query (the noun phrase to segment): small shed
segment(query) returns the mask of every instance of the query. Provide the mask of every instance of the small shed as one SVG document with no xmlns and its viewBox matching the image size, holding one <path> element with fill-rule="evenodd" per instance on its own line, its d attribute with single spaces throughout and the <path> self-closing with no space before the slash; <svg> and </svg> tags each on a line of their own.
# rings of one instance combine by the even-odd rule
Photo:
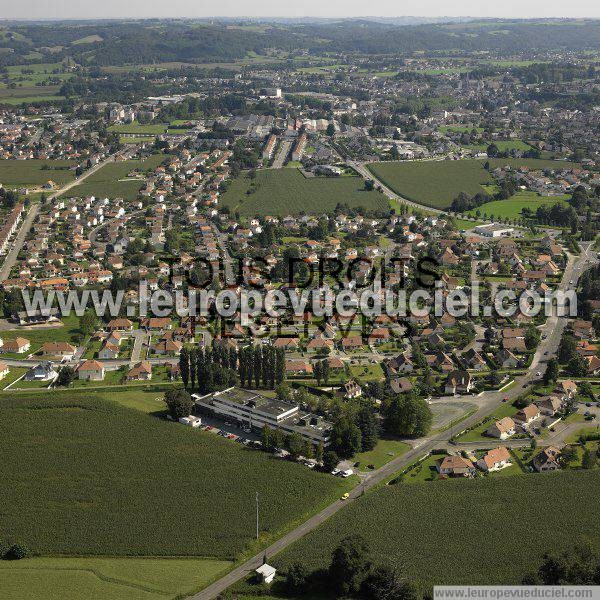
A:
<svg viewBox="0 0 600 600">
<path fill-rule="evenodd" d="M 275 568 L 265 563 L 258 568 L 255 571 L 258 576 L 263 583 L 270 584 L 273 580 L 275 576 L 276 572 Z"/>
</svg>

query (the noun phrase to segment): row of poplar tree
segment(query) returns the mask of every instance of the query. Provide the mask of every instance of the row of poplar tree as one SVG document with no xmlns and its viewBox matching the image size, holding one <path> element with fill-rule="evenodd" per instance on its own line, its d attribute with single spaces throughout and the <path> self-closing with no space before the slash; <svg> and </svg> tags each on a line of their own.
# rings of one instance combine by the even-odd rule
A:
<svg viewBox="0 0 600 600">
<path fill-rule="evenodd" d="M 207 394 L 233 386 L 239 383 L 242 387 L 274 389 L 278 385 L 282 383 L 285 377 L 285 354 L 283 349 L 278 349 L 271 346 L 248 346 L 238 350 L 234 347 L 228 348 L 218 343 L 209 348 L 183 348 L 180 354 L 179 364 L 181 377 L 185 387 L 203 394 Z"/>
</svg>

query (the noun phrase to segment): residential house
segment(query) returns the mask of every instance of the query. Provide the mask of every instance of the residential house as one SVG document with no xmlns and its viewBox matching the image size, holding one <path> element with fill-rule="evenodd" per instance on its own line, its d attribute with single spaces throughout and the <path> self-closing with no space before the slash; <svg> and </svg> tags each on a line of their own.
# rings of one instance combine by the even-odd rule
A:
<svg viewBox="0 0 600 600">
<path fill-rule="evenodd" d="M 52 363 L 49 361 L 45 361 L 29 369 L 26 373 L 23 378 L 26 381 L 40 381 L 49 382 L 54 380 L 58 375 L 57 371 L 53 367 Z"/>
<path fill-rule="evenodd" d="M 560 396 L 554 395 L 544 397 L 541 401 L 537 401 L 537 405 L 542 415 L 553 416 L 561 410 L 563 403 Z"/>
<path fill-rule="evenodd" d="M 90 381 L 100 381 L 104 380 L 105 374 L 104 366 L 99 362 L 95 360 L 86 360 L 77 367 L 77 373 L 78 379 Z"/>
<path fill-rule="evenodd" d="M 514 421 L 511 417 L 506 417 L 494 422 L 486 431 L 486 435 L 500 439 L 504 440 L 510 437 L 516 433 L 516 425 Z"/>
<path fill-rule="evenodd" d="M 474 465 L 471 461 L 461 456 L 455 456 L 453 455 L 444 457 L 441 462 L 437 465 L 437 469 L 440 475 L 451 477 L 473 477 L 476 472 Z"/>
<path fill-rule="evenodd" d="M 76 347 L 66 342 L 45 342 L 40 349 L 41 356 L 55 357 L 59 357 L 71 360 L 74 356 L 76 352 Z"/>
<path fill-rule="evenodd" d="M 523 427 L 525 427 L 540 417 L 540 411 L 536 404 L 532 403 L 517 412 L 514 417 L 514 420 Z"/>
<path fill-rule="evenodd" d="M 0 352 L 5 353 L 12 353 L 21 354 L 25 353 L 30 350 L 31 345 L 29 340 L 21 337 L 17 337 L 11 340 L 5 340 L 3 344 L 0 348 Z"/>
<path fill-rule="evenodd" d="M 501 446 L 499 447 L 488 451 L 482 458 L 477 461 L 477 465 L 482 471 L 489 472 L 496 471 L 511 465 L 510 459 L 511 455 L 506 447 Z"/>
<path fill-rule="evenodd" d="M 126 381 L 147 381 L 152 379 L 152 367 L 150 363 L 146 361 L 141 361 L 132 367 L 128 372 L 126 376 Z"/>
<path fill-rule="evenodd" d="M 470 374 L 468 371 L 460 370 L 455 370 L 450 373 L 447 378 L 445 383 L 444 392 L 451 395 L 469 393 L 472 386 L 472 379 Z"/>
<path fill-rule="evenodd" d="M 559 458 L 561 453 L 560 449 L 554 446 L 548 446 L 535 456 L 532 461 L 532 465 L 537 472 L 542 472 L 555 471 L 560 469 Z"/>
</svg>

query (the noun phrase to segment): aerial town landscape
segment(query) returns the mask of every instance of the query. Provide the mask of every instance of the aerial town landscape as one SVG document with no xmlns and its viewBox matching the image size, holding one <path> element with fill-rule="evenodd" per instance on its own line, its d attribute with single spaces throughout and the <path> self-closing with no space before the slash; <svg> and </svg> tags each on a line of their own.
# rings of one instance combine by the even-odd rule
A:
<svg viewBox="0 0 600 600">
<path fill-rule="evenodd" d="M 435 585 L 600 585 L 600 20 L 596 19 L 173 19 L 78 21 L 0 21 L 0 588 L 0 599 L 207 600 L 429 599 Z"/>
</svg>

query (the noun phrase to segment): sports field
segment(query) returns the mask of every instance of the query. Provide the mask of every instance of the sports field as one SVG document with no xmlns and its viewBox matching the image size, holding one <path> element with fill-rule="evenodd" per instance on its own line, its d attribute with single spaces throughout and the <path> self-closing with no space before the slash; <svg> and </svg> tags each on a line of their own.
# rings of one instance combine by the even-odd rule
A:
<svg viewBox="0 0 600 600">
<path fill-rule="evenodd" d="M 0 488 L 0 529 L 3 541 L 24 544 L 33 553 L 44 555 L 213 557 L 225 561 L 257 549 L 317 509 L 333 501 L 355 484 L 254 450 L 218 436 L 164 420 L 157 415 L 129 409 L 79 393 L 49 394 L 25 398 L 4 394 L 0 408 L 0 437 L 3 457 L 2 484 Z M 260 546 L 255 541 L 255 493 L 260 497 Z"/>
<path fill-rule="evenodd" d="M 156 154 L 144 160 L 129 160 L 112 163 L 108 163 L 80 184 L 72 188 L 65 194 L 70 197 L 79 196 L 92 196 L 114 198 L 119 197 L 129 200 L 134 200 L 145 182 L 140 178 L 129 178 L 127 174 L 136 169 L 144 171 L 157 167 L 164 159 L 164 155 Z"/>
<path fill-rule="evenodd" d="M 568 196 L 558 196 L 542 197 L 533 192 L 527 191 L 520 191 L 514 196 L 504 200 L 496 200 L 481 205 L 478 209 L 472 210 L 466 213 L 475 217 L 478 210 L 481 216 L 486 216 L 490 219 L 504 218 L 517 219 L 523 218 L 522 212 L 523 208 L 529 208 L 534 214 L 539 206 L 551 206 L 557 203 L 564 203 L 568 198 Z"/>
<path fill-rule="evenodd" d="M 320 177 L 306 178 L 295 168 L 288 169 L 271 169 L 257 172 L 255 182 L 255 192 L 250 194 L 252 181 L 244 174 L 232 181 L 229 189 L 220 200 L 221 205 L 230 207 L 232 211 L 239 211 L 242 216 L 261 215 L 294 215 L 303 211 L 309 214 L 318 214 L 332 211 L 338 203 L 345 203 L 352 208 L 363 207 L 370 210 L 388 211 L 388 202 L 384 195 L 374 191 L 364 191 L 364 180 L 359 177 L 349 177 L 345 176 L 334 178 Z"/>
<path fill-rule="evenodd" d="M 0 184 L 10 188 L 25 187 L 36 187 L 46 183 L 49 180 L 54 181 L 59 187 L 75 179 L 75 172 L 69 169 L 77 164 L 75 161 L 63 160 L 43 160 L 30 159 L 26 160 L 0 160 Z"/>
<path fill-rule="evenodd" d="M 327 566 L 333 549 L 343 537 L 357 533 L 367 540 L 376 563 L 397 565 L 406 577 L 425 587 L 434 584 L 515 584 L 538 566 L 544 553 L 563 550 L 585 539 L 600 550 L 600 520 L 594 518 L 600 508 L 600 499 L 596 491 L 600 485 L 600 470 L 544 474 L 517 475 L 509 477 L 438 481 L 419 484 L 400 483 L 383 487 L 358 499 L 274 559 L 275 566 L 284 567 L 300 561 L 308 568 Z"/>
<path fill-rule="evenodd" d="M 227 561 L 195 559 L 123 558 L 64 558 L 35 557 L 19 561 L 0 561 L 0 597 L 26 600 L 88 600 L 94 598 L 105 600 L 162 600 L 188 594 L 203 587 L 230 567 L 231 563 Z"/>
<path fill-rule="evenodd" d="M 418 203 L 435 208 L 444 209 L 448 207 L 460 192 L 466 192 L 470 196 L 483 191 L 482 184 L 488 184 L 492 182 L 491 177 L 488 172 L 483 169 L 482 162 L 477 160 L 461 160 L 455 161 L 386 162 L 369 164 L 368 168 L 374 175 L 395 192 L 403 197 Z"/>
</svg>

